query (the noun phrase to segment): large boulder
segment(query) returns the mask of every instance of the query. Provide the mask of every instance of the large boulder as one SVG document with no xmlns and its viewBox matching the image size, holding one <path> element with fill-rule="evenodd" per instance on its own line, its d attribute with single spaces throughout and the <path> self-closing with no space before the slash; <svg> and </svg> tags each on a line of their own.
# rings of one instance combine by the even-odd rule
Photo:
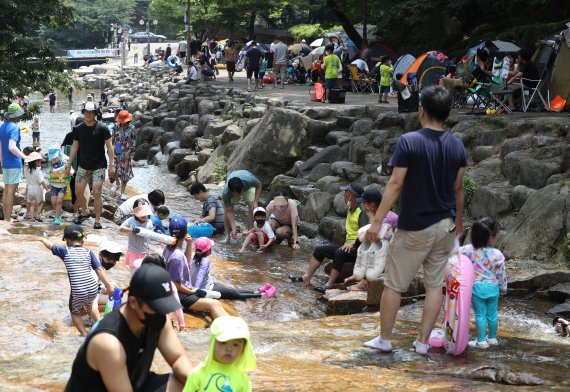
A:
<svg viewBox="0 0 570 392">
<path fill-rule="evenodd" d="M 363 167 L 351 162 L 345 161 L 338 161 L 331 164 L 331 169 L 333 174 L 347 179 L 349 181 L 353 181 L 357 179 L 365 173 Z"/>
<path fill-rule="evenodd" d="M 342 186 L 347 184 L 347 181 L 340 177 L 336 176 L 327 176 L 318 180 L 315 185 L 316 188 L 324 192 L 327 192 L 331 194 L 336 195 L 339 191 Z"/>
<path fill-rule="evenodd" d="M 342 217 L 334 216 L 325 216 L 319 223 L 319 234 L 328 239 L 333 243 L 340 245 L 345 242 L 346 233 L 345 222 L 346 224 L 346 219 Z"/>
<path fill-rule="evenodd" d="M 225 120 L 227 121 L 219 122 L 215 122 L 213 121 L 208 124 L 205 128 L 204 133 L 204 137 L 213 138 L 222 135 L 226 128 L 233 124 L 233 120 Z"/>
<path fill-rule="evenodd" d="M 332 163 L 338 160 L 345 159 L 346 154 L 342 148 L 336 145 L 332 145 L 324 148 L 303 163 L 299 169 L 301 174 L 305 174 L 312 170 L 316 166 L 321 163 Z"/>
<path fill-rule="evenodd" d="M 552 256 L 558 251 L 562 241 L 563 233 L 570 231 L 570 220 L 567 213 L 570 208 L 570 186 L 561 184 L 551 184 L 539 190 L 529 197 L 516 216 L 513 224 L 509 227 L 500 245 L 507 257 L 520 258 L 531 258 L 539 260 L 552 260 Z"/>
<path fill-rule="evenodd" d="M 202 183 L 213 183 L 218 182 L 225 178 L 226 168 L 226 163 L 228 158 L 240 142 L 236 140 L 224 145 L 222 145 L 216 148 L 203 166 L 198 169 L 197 176 L 197 180 Z"/>
<path fill-rule="evenodd" d="M 318 120 L 310 119 L 307 123 L 307 132 L 310 145 L 311 144 L 318 144 L 320 145 L 325 144 L 325 138 L 330 131 L 334 129 L 336 125 L 336 121 L 324 121 Z"/>
<path fill-rule="evenodd" d="M 234 140 L 238 140 L 242 138 L 244 135 L 244 133 L 242 129 L 236 125 L 232 124 L 225 129 L 221 136 L 221 139 L 220 144 L 226 144 Z"/>
<path fill-rule="evenodd" d="M 150 143 L 141 143 L 143 144 L 138 144 L 135 150 L 134 157 L 133 155 L 133 160 L 136 161 L 143 160 L 147 158 L 151 145 Z"/>
<path fill-rule="evenodd" d="M 512 185 L 524 185 L 536 189 L 542 188 L 546 183 L 548 178 L 552 175 L 560 172 L 560 158 L 555 158 L 547 160 L 539 161 L 531 157 L 529 153 L 524 151 L 514 151 L 506 156 L 503 160 L 502 165 L 502 174 L 509 179 Z"/>
<path fill-rule="evenodd" d="M 162 102 L 160 98 L 152 96 L 147 97 L 147 101 L 148 109 L 151 110 L 159 107 L 161 103 Z"/>
<path fill-rule="evenodd" d="M 512 195 L 512 202 L 514 209 L 518 211 L 526 202 L 533 194 L 537 192 L 537 190 L 528 187 L 523 185 L 518 185 L 513 188 Z"/>
<path fill-rule="evenodd" d="M 330 163 L 320 163 L 314 167 L 306 177 L 309 181 L 315 182 L 319 180 L 319 179 L 332 174 L 331 165 Z"/>
<path fill-rule="evenodd" d="M 492 182 L 496 182 L 501 176 L 501 160 L 497 158 L 488 158 L 478 163 L 477 166 L 467 169 L 466 174 L 474 180 L 477 185 L 486 185 Z"/>
<path fill-rule="evenodd" d="M 136 144 L 139 145 L 145 143 L 152 143 L 156 133 L 161 134 L 165 131 L 161 127 L 157 127 L 150 125 L 144 126 L 136 132 Z"/>
<path fill-rule="evenodd" d="M 376 151 L 370 144 L 367 136 L 358 136 L 351 139 L 348 150 L 348 160 L 355 163 L 364 164 L 366 154 Z"/>
<path fill-rule="evenodd" d="M 371 131 L 374 124 L 372 120 L 370 119 L 362 119 L 355 122 L 350 126 L 349 131 L 355 136 L 361 136 L 368 135 Z"/>
<path fill-rule="evenodd" d="M 201 135 L 204 135 L 204 133 L 207 127 L 210 123 L 215 121 L 215 117 L 212 115 L 203 115 L 199 117 L 198 124 L 198 129 Z"/>
<path fill-rule="evenodd" d="M 280 174 L 275 177 L 272 181 L 270 187 L 270 198 L 276 191 L 281 191 L 293 198 L 294 193 L 291 188 L 294 186 L 305 186 L 309 184 L 308 180 L 303 179 Z"/>
<path fill-rule="evenodd" d="M 476 219 L 489 216 L 494 217 L 510 212 L 512 209 L 511 197 L 512 187 L 508 185 L 496 184 L 491 184 L 493 185 L 480 186 L 476 188 L 472 199 L 469 206 L 469 212 L 472 217 Z"/>
<path fill-rule="evenodd" d="M 199 102 L 197 110 L 198 114 L 202 115 L 207 114 L 211 114 L 218 108 L 218 104 L 216 102 L 209 100 L 206 99 Z"/>
<path fill-rule="evenodd" d="M 173 132 L 175 140 L 180 140 L 182 135 L 182 132 L 190 125 L 192 125 L 188 122 L 183 120 L 182 121 L 178 121 L 175 127 Z"/>
<path fill-rule="evenodd" d="M 333 205 L 334 210 L 337 215 L 344 217 L 346 217 L 348 211 L 348 207 L 346 202 L 345 201 L 344 196 L 345 192 L 342 191 L 338 193 L 338 194 L 334 196 Z"/>
<path fill-rule="evenodd" d="M 182 98 L 179 101 L 179 108 L 178 110 L 179 114 L 189 115 L 194 113 L 194 98 L 191 96 L 187 96 Z"/>
<path fill-rule="evenodd" d="M 302 111 L 307 116 L 312 119 L 320 119 L 329 120 L 335 117 L 336 117 L 336 112 L 334 109 L 325 107 L 308 107 L 307 109 Z"/>
<path fill-rule="evenodd" d="M 315 192 L 310 194 L 305 203 L 301 208 L 300 217 L 301 220 L 314 223 L 319 223 L 326 215 L 331 209 L 334 197 L 330 194 L 325 192 Z"/>
<path fill-rule="evenodd" d="M 180 179 L 184 180 L 188 178 L 191 171 L 196 170 L 199 166 L 200 162 L 198 156 L 194 155 L 186 155 L 175 167 L 175 172 L 180 178 Z"/>
<path fill-rule="evenodd" d="M 306 126 L 308 117 L 292 110 L 280 108 L 272 108 L 240 143 L 228 161 L 228 171 L 243 169 L 253 172 L 263 184 L 269 184 L 276 175 L 288 171 L 295 162 L 303 157 L 308 145 Z"/>
<path fill-rule="evenodd" d="M 160 126 L 164 129 L 165 132 L 173 132 L 175 128 L 176 124 L 176 119 L 174 118 L 164 118 L 161 122 Z"/>
<path fill-rule="evenodd" d="M 405 117 L 398 113 L 389 112 L 379 114 L 375 122 L 375 128 L 380 129 L 392 127 L 396 127 L 403 128 L 405 125 Z"/>
<path fill-rule="evenodd" d="M 182 132 L 180 140 L 180 147 L 183 148 L 194 148 L 196 138 L 198 137 L 198 127 L 195 125 L 188 125 Z"/>
<path fill-rule="evenodd" d="M 169 169 L 169 170 L 173 171 L 178 163 L 180 163 L 187 155 L 191 155 L 193 151 L 189 149 L 181 149 L 179 148 L 172 151 L 168 159 L 167 165 Z"/>
</svg>

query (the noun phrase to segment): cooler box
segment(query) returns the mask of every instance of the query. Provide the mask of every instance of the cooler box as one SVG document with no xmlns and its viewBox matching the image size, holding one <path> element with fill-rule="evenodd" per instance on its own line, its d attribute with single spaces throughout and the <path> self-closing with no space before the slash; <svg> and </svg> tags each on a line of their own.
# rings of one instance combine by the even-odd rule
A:
<svg viewBox="0 0 570 392">
<path fill-rule="evenodd" d="M 419 92 L 415 91 L 410 92 L 411 96 L 407 99 L 404 99 L 401 94 L 399 91 L 397 97 L 398 99 L 398 113 L 413 112 L 418 112 L 419 108 Z"/>
</svg>

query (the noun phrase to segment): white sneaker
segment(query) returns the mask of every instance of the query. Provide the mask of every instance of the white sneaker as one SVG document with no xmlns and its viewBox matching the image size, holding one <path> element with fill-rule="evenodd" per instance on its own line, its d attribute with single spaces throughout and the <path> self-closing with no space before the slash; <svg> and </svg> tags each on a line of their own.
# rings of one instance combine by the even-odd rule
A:
<svg viewBox="0 0 570 392">
<path fill-rule="evenodd" d="M 369 241 L 365 241 L 357 248 L 357 256 L 353 270 L 353 277 L 360 280 L 364 278 L 369 258 L 369 250 L 372 243 Z"/>
<path fill-rule="evenodd" d="M 470 341 L 468 342 L 468 346 L 472 348 L 476 348 L 485 349 L 489 348 L 489 345 L 486 340 L 481 342 L 476 339 L 472 341 Z"/>
<path fill-rule="evenodd" d="M 385 264 L 389 243 L 388 241 L 384 240 L 378 240 L 380 241 L 373 242 L 368 252 L 368 262 L 366 272 L 366 279 L 370 280 L 374 280 L 378 278 L 384 271 Z"/>
<path fill-rule="evenodd" d="M 123 193 L 120 195 L 120 200 L 125 201 L 128 199 L 127 195 Z"/>
<path fill-rule="evenodd" d="M 498 341 L 497 338 L 487 338 L 487 343 L 489 346 L 494 345 L 498 345 Z"/>
<path fill-rule="evenodd" d="M 415 348 L 415 352 L 420 355 L 427 355 L 428 350 L 430 349 L 430 345 L 428 344 L 424 344 L 420 342 L 417 340 L 416 339 L 413 343 L 413 347 Z"/>
<path fill-rule="evenodd" d="M 387 340 L 382 340 L 378 335 L 377 337 L 362 344 L 366 347 L 375 349 L 388 353 L 392 351 L 392 346 L 391 341 Z"/>
<path fill-rule="evenodd" d="M 118 188 L 117 184 L 113 184 L 112 188 L 111 186 L 111 191 L 113 194 L 116 193 L 116 192 Z"/>
</svg>

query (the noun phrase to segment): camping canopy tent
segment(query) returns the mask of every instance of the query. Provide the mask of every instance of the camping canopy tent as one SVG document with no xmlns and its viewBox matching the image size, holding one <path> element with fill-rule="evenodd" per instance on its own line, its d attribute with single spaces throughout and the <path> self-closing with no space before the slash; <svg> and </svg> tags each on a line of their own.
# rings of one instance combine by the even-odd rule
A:
<svg viewBox="0 0 570 392">
<path fill-rule="evenodd" d="M 409 68 L 414 62 L 416 59 L 413 55 L 409 54 L 406 54 L 399 57 L 394 64 L 394 67 L 393 78 L 396 79 L 396 75 L 401 74 L 403 75 Z"/>
<path fill-rule="evenodd" d="M 417 81 L 418 85 L 422 88 L 436 84 L 444 76 L 445 70 L 449 62 L 447 56 L 441 52 L 435 51 L 431 51 L 423 54 L 417 58 L 403 75 L 400 81 L 404 84 L 408 85 L 407 76 L 410 73 L 416 73 Z"/>
<path fill-rule="evenodd" d="M 381 44 L 375 44 L 366 48 L 360 53 L 359 58 L 367 62 L 370 70 L 372 70 L 377 63 L 380 62 L 381 58 L 385 56 L 389 56 L 392 60 L 393 63 L 396 59 L 396 56 L 393 50 L 385 45 Z"/>
<path fill-rule="evenodd" d="M 561 33 L 547 38 L 538 42 L 536 50 L 532 59 L 541 75 L 546 67 L 548 74 L 549 81 L 548 86 L 550 94 L 550 98 L 555 98 L 558 94 L 562 99 L 570 100 L 570 28 Z"/>
<path fill-rule="evenodd" d="M 476 45 L 472 47 L 467 50 L 467 56 L 468 58 L 475 54 L 478 49 L 482 48 L 487 50 L 489 54 L 489 57 L 491 60 L 495 57 L 502 59 L 505 55 L 510 54 L 515 55 L 522 49 L 517 43 L 513 41 L 501 40 L 486 40 L 480 42 Z"/>
</svg>

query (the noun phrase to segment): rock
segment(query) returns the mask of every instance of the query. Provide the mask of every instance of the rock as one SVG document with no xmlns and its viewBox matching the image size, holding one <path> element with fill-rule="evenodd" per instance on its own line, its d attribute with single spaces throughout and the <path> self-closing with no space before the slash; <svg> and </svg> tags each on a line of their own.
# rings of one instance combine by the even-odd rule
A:
<svg viewBox="0 0 570 392">
<path fill-rule="evenodd" d="M 164 118 L 161 122 L 160 126 L 166 132 L 173 132 L 175 128 L 176 124 L 176 119 L 174 118 Z"/>
<path fill-rule="evenodd" d="M 336 121 L 325 121 L 310 119 L 307 123 L 307 135 L 310 144 L 324 144 L 325 138 L 330 131 L 336 127 Z"/>
<path fill-rule="evenodd" d="M 210 123 L 215 121 L 215 117 L 212 115 L 204 115 L 199 117 L 198 125 L 198 129 L 201 135 L 204 135 L 206 128 Z M 223 132 L 223 130 L 219 133 Z"/>
<path fill-rule="evenodd" d="M 277 108 L 272 108 L 240 143 L 228 161 L 228 170 L 244 169 L 255 172 L 257 178 L 264 184 L 269 184 L 276 175 L 287 171 L 298 160 L 302 158 L 308 145 L 306 126 L 309 117 L 289 109 Z"/>
<path fill-rule="evenodd" d="M 370 130 L 371 131 L 374 124 L 372 120 L 370 119 L 360 119 L 353 123 L 350 127 L 349 131 L 350 133 L 351 131 L 354 136 L 362 136 L 370 134 Z"/>
<path fill-rule="evenodd" d="M 551 184 L 539 190 L 529 197 L 518 213 L 514 222 L 508 229 L 500 245 L 506 257 L 530 257 L 534 259 L 549 259 L 555 254 L 565 231 L 569 229 L 567 225 L 568 207 L 570 203 L 570 186 L 559 184 Z"/>
<path fill-rule="evenodd" d="M 546 270 L 542 269 L 538 270 L 534 269 L 526 269 L 522 271 L 517 271 L 517 275 L 509 277 L 508 286 L 509 290 L 520 290 L 526 293 L 530 293 L 548 288 L 562 283 L 566 283 L 570 282 L 570 271 L 566 270 Z M 530 261 L 525 261 L 525 264 L 530 264 Z"/>
<path fill-rule="evenodd" d="M 512 195 L 512 202 L 514 209 L 518 211 L 524 204 L 528 199 L 530 197 L 536 192 L 536 190 L 523 185 L 518 185 L 513 188 Z"/>
<path fill-rule="evenodd" d="M 319 223 L 326 215 L 330 210 L 332 206 L 333 198 L 331 194 L 324 192 L 315 192 L 310 194 L 306 202 L 302 207 L 300 213 L 300 219 L 304 221 L 315 223 Z"/>
<path fill-rule="evenodd" d="M 140 114 L 138 117 L 138 119 L 142 125 L 149 124 L 149 125 L 153 125 L 153 117 L 149 115 L 144 114 Z"/>
<path fill-rule="evenodd" d="M 191 171 L 196 170 L 200 165 L 199 157 L 195 155 L 186 155 L 175 167 L 175 172 L 180 178 L 180 179 L 184 180 L 188 178 Z"/>
<path fill-rule="evenodd" d="M 338 107 L 338 115 L 341 116 L 345 116 L 359 118 L 363 118 L 365 115 L 365 107 L 359 105 L 357 106 L 342 106 Z"/>
<path fill-rule="evenodd" d="M 364 172 L 364 169 L 360 166 L 354 163 L 346 161 L 339 161 L 332 163 L 331 168 L 333 174 L 345 178 L 350 182 L 355 180 L 361 176 Z"/>
<path fill-rule="evenodd" d="M 216 102 L 209 100 L 203 100 L 198 103 L 197 113 L 201 115 L 214 113 L 213 112 L 218 108 L 218 104 Z"/>
<path fill-rule="evenodd" d="M 347 143 L 350 142 L 352 136 L 349 132 L 343 131 L 331 131 L 326 135 L 325 140 L 327 144 L 331 145 L 335 145 L 342 146 Z"/>
<path fill-rule="evenodd" d="M 332 174 L 331 165 L 330 163 L 318 163 L 320 164 L 316 165 L 306 177 L 309 181 L 315 182 L 319 180 L 319 179 Z"/>
<path fill-rule="evenodd" d="M 509 179 L 512 185 L 525 185 L 532 188 L 537 189 L 544 187 L 548 178 L 554 174 L 559 173 L 560 169 L 560 163 L 558 159 L 539 161 L 531 157 L 528 152 L 520 151 L 514 151 L 505 157 L 502 164 L 502 174 Z"/>
<path fill-rule="evenodd" d="M 475 139 L 475 145 L 481 145 L 490 146 L 499 145 L 506 137 L 506 133 L 504 129 L 481 129 Z"/>
<path fill-rule="evenodd" d="M 381 164 L 384 157 L 382 154 L 374 153 L 370 154 L 365 155 L 364 167 L 364 173 L 377 173 L 377 169 Z"/>
<path fill-rule="evenodd" d="M 302 175 L 306 174 L 311 170 L 317 165 L 321 163 L 331 163 L 343 159 L 346 155 L 343 149 L 339 146 L 333 145 L 334 146 L 329 146 L 323 149 L 305 161 L 303 165 L 299 168 Z"/>
<path fill-rule="evenodd" d="M 335 195 L 339 192 L 342 185 L 346 185 L 346 181 L 340 177 L 336 176 L 327 176 L 318 180 L 314 187 L 324 192 L 327 192 L 333 195 Z"/>
<path fill-rule="evenodd" d="M 336 214 L 342 217 L 346 217 L 348 211 L 348 207 L 346 203 L 344 197 L 344 193 L 346 192 L 340 191 L 334 198 L 333 203 L 333 207 Z"/>
<path fill-rule="evenodd" d="M 364 164 L 366 154 L 374 151 L 369 142 L 368 137 L 364 136 L 358 136 L 352 138 L 349 144 L 348 153 L 348 160 L 355 163 Z M 340 160 L 337 157 L 336 161 Z"/>
<path fill-rule="evenodd" d="M 548 289 L 540 291 L 537 293 L 542 297 L 558 302 L 566 301 L 570 296 L 570 282 L 566 282 L 564 283 L 560 283 L 548 288 Z"/>
<path fill-rule="evenodd" d="M 351 291 L 334 289 L 326 290 L 324 297 L 327 301 L 327 315 L 345 315 L 359 313 L 363 311 L 366 306 L 366 293 L 361 291 Z"/>
<path fill-rule="evenodd" d="M 178 121 L 173 132 L 173 133 L 175 140 L 181 140 L 182 134 L 185 128 L 191 125 L 189 122 L 182 120 L 183 121 Z"/>
<path fill-rule="evenodd" d="M 228 158 L 240 142 L 241 141 L 233 141 L 227 144 L 223 145 L 216 148 L 203 166 L 197 171 L 197 178 L 200 183 L 210 183 L 219 182 L 226 178 L 226 163 Z"/>
<path fill-rule="evenodd" d="M 208 149 L 213 147 L 213 143 L 212 139 L 201 137 L 199 137 L 195 139 L 195 147 L 197 151 L 203 150 L 204 149 Z"/>
<path fill-rule="evenodd" d="M 152 163 L 155 156 L 156 155 L 161 152 L 161 150 L 160 146 L 152 146 L 148 151 L 148 153 L 146 158 L 147 162 Z"/>
<path fill-rule="evenodd" d="M 336 112 L 335 110 L 331 108 L 321 107 L 310 107 L 302 111 L 305 115 L 312 119 L 317 119 L 319 120 L 324 119 L 328 120 L 333 118 L 336 117 Z"/>
<path fill-rule="evenodd" d="M 169 156 L 167 164 L 169 170 L 173 171 L 175 168 L 175 166 L 183 160 L 185 156 L 190 155 L 194 152 L 190 149 L 183 149 L 179 148 L 172 151 Z"/>
<path fill-rule="evenodd" d="M 243 130 L 236 125 L 232 124 L 225 129 L 221 137 L 221 144 L 226 144 L 234 140 L 238 140 L 242 138 L 244 134 Z"/>
<path fill-rule="evenodd" d="M 472 154 L 471 155 L 474 162 L 477 163 L 491 157 L 497 153 L 497 147 L 493 146 L 476 146 L 473 150 Z"/>
<path fill-rule="evenodd" d="M 170 142 L 175 141 L 174 132 L 166 132 L 162 134 L 160 140 L 160 147 L 163 148 Z"/>
<path fill-rule="evenodd" d="M 178 112 L 181 114 L 189 115 L 194 113 L 194 98 L 190 96 L 180 98 L 179 103 L 179 108 Z"/>
<path fill-rule="evenodd" d="M 162 150 L 164 155 L 169 155 L 175 150 L 180 148 L 180 142 L 178 141 L 172 141 L 168 143 L 162 148 Z"/>
<path fill-rule="evenodd" d="M 382 276 L 376 280 L 369 281 L 369 287 L 367 293 L 366 305 L 374 307 L 379 307 L 380 301 L 384 287 L 384 276 Z M 416 298 L 421 295 L 425 294 L 425 291 L 422 273 L 418 273 L 414 278 L 408 289 L 405 293 L 402 293 L 402 303 L 411 302 L 406 300 L 406 298 Z"/>
<path fill-rule="evenodd" d="M 312 239 L 313 238 L 317 237 L 319 228 L 318 224 L 303 221 L 299 221 L 298 226 L 299 234 L 307 237 Z"/>
<path fill-rule="evenodd" d="M 204 137 L 211 138 L 222 135 L 226 128 L 233 124 L 233 120 L 226 120 L 228 121 L 218 122 L 220 123 L 211 121 L 206 127 L 204 131 Z"/>
<path fill-rule="evenodd" d="M 306 180 L 301 178 L 297 178 L 284 175 L 277 175 L 272 181 L 270 187 L 270 196 L 273 196 L 274 192 L 281 191 L 290 196 L 294 196 L 294 192 L 291 189 L 291 187 L 296 186 L 304 186 L 310 183 Z"/>
<path fill-rule="evenodd" d="M 264 107 L 257 106 L 257 107 L 252 108 L 250 112 L 250 117 L 251 119 L 262 118 L 263 116 L 266 112 L 266 108 Z"/>
<path fill-rule="evenodd" d="M 161 103 L 162 102 L 160 98 L 152 96 L 147 97 L 147 101 L 148 109 L 151 110 L 159 107 Z"/>
<path fill-rule="evenodd" d="M 203 166 L 214 152 L 214 149 L 210 148 L 209 149 L 205 149 L 197 153 L 198 158 L 199 162 L 199 166 Z"/>
<path fill-rule="evenodd" d="M 150 143 L 154 140 L 155 134 L 161 134 L 164 132 L 162 128 L 149 125 L 146 125 L 139 129 L 136 133 L 136 144 L 139 145 L 145 143 Z"/>
<path fill-rule="evenodd" d="M 525 136 L 506 140 L 501 146 L 501 157 L 503 158 L 512 152 L 520 150 L 526 150 L 530 149 L 534 147 L 535 141 L 534 137 L 531 135 L 527 135 Z"/>
<path fill-rule="evenodd" d="M 303 204 L 306 203 L 307 198 L 310 194 L 318 191 L 313 185 L 299 186 L 295 185 L 291 185 L 289 188 L 293 198 L 300 201 L 302 205 Z"/>
<path fill-rule="evenodd" d="M 383 148 L 385 143 L 388 139 L 392 138 L 396 135 L 393 131 L 389 130 L 376 130 L 372 131 L 373 138 L 372 141 L 373 146 L 379 149 Z"/>
<path fill-rule="evenodd" d="M 341 217 L 331 216 L 325 216 L 319 223 L 319 234 L 328 239 L 333 243 L 339 245 L 344 243 L 346 235 L 345 223 L 346 219 Z"/>
<path fill-rule="evenodd" d="M 251 119 L 246 121 L 246 124 L 244 130 L 244 136 L 248 134 L 257 124 L 260 120 L 261 119 L 257 118 L 255 119 Z"/>
<path fill-rule="evenodd" d="M 198 127 L 195 125 L 187 125 L 182 132 L 180 140 L 180 147 L 183 148 L 194 148 L 195 142 L 196 137 L 197 139 L 198 131 Z"/>
<path fill-rule="evenodd" d="M 133 158 L 134 161 L 137 161 L 142 160 L 147 158 L 151 145 L 150 143 L 143 143 L 141 144 L 137 144 Z"/>
<path fill-rule="evenodd" d="M 570 315 L 570 300 L 566 300 L 566 302 L 562 304 L 559 304 L 548 310 L 548 313 L 556 315 L 559 315 L 567 317 Z"/>
<path fill-rule="evenodd" d="M 391 127 L 395 127 L 404 128 L 405 124 L 405 118 L 398 113 L 390 112 L 384 113 L 379 114 L 374 124 L 376 129 L 382 129 Z"/>
<path fill-rule="evenodd" d="M 359 117 L 338 116 L 336 122 L 337 127 L 341 129 L 349 129 L 352 124 L 360 119 Z"/>
<path fill-rule="evenodd" d="M 471 168 L 467 168 L 466 175 L 472 178 L 478 186 L 481 185 L 486 185 L 492 182 L 498 181 L 501 177 L 501 160 L 497 158 L 490 158 L 480 162 L 477 166 Z"/>
<path fill-rule="evenodd" d="M 512 191 L 512 187 L 508 185 L 494 184 L 490 185 L 480 186 L 476 188 L 468 209 L 471 216 L 475 219 L 489 216 L 491 217 L 495 217 L 512 211 L 511 195 Z"/>
<path fill-rule="evenodd" d="M 417 130 L 421 128 L 422 128 L 419 118 L 419 115 L 416 111 L 415 113 L 410 113 L 402 114 L 405 120 L 404 123 L 404 132 L 408 132 Z"/>
</svg>

